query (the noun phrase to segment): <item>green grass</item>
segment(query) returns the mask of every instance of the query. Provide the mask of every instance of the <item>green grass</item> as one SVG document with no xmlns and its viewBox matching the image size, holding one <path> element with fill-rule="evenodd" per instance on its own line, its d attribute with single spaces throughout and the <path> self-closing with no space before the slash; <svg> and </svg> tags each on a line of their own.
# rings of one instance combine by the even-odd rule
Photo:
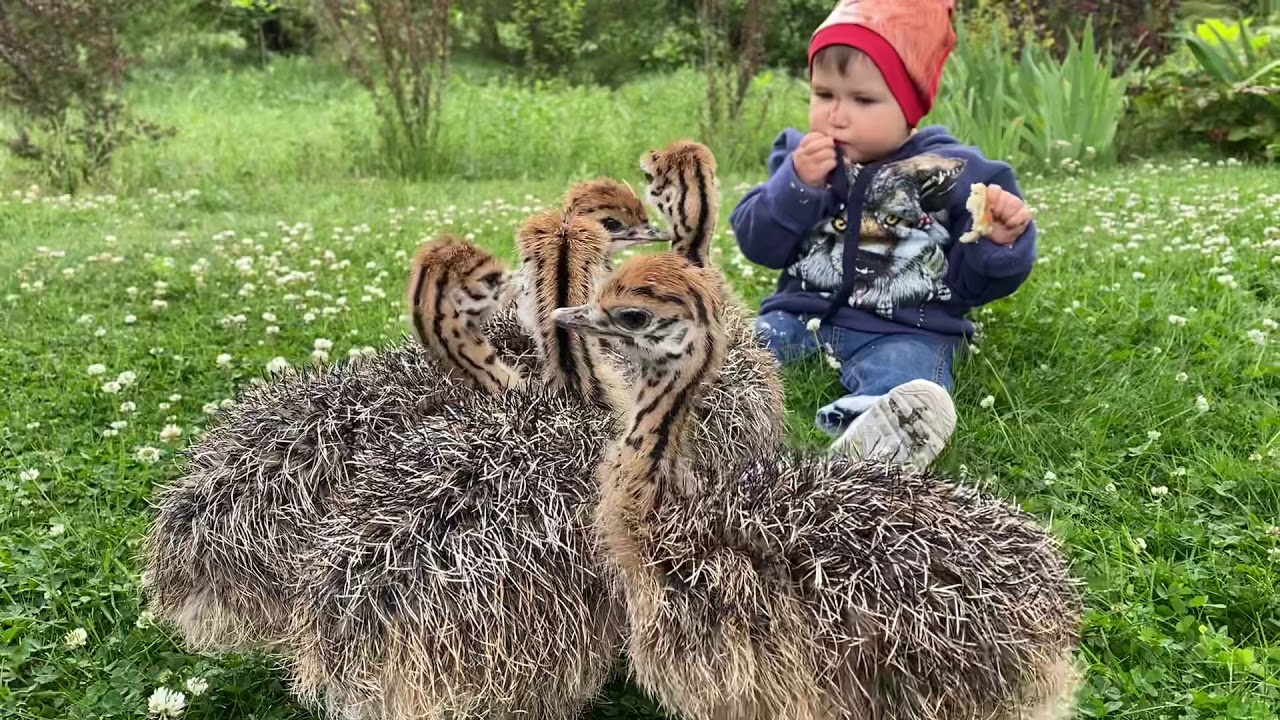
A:
<svg viewBox="0 0 1280 720">
<path fill-rule="evenodd" d="M 276 357 L 307 364 L 317 338 L 332 340 L 332 360 L 397 339 L 407 329 L 399 308 L 406 258 L 421 237 L 443 229 L 474 233 L 479 242 L 508 256 L 512 227 L 534 207 L 554 201 L 571 178 L 604 170 L 640 184 L 628 155 L 697 129 L 690 115 L 652 111 L 655 97 L 678 101 L 690 78 L 654 79 L 625 90 L 587 122 L 567 159 L 558 155 L 569 108 L 592 107 L 591 96 L 545 94 L 537 122 L 507 121 L 496 138 L 472 143 L 459 117 L 448 128 L 462 173 L 497 179 L 408 183 L 376 178 L 359 160 L 371 120 L 357 90 L 320 68 L 282 62 L 275 71 L 152 76 L 133 89 L 141 108 L 184 129 L 176 140 L 127 152 L 106 197 L 22 200 L 29 182 L 9 160 L 0 170 L 0 385 L 0 714 L 15 718 L 122 718 L 143 715 L 152 690 L 203 676 L 210 690 L 188 700 L 188 718 L 307 718 L 288 698 L 278 672 L 259 658 L 190 656 L 147 620 L 140 605 L 137 552 L 154 486 L 179 474 L 173 453 L 199 433 L 206 405 L 234 397 Z M 1280 175 L 1274 168 L 1204 167 L 1178 163 L 1055 180 L 1022 178 L 1040 214 L 1042 262 L 1018 294 L 978 312 L 984 339 L 957 367 L 959 427 L 941 468 L 1025 505 L 1064 536 L 1075 572 L 1087 583 L 1088 616 L 1081 656 L 1089 668 L 1082 718 L 1274 718 L 1280 710 L 1280 361 L 1274 324 L 1280 317 Z M 812 413 L 840 390 L 832 370 L 814 361 L 787 370 L 791 438 L 818 449 Z M 772 288 L 772 273 L 746 264 L 725 235 L 720 260 L 749 301 L 758 302 Z M 620 683 L 598 715 L 646 715 L 652 706 Z M 723 177 L 725 217 L 746 184 L 761 180 L 762 166 Z M 115 394 L 102 388 L 127 370 L 137 378 Z M 63 636 L 79 627 L 88 635 L 82 647 L 66 647 Z M 485 91 L 528 105 L 515 89 Z M 184 430 L 176 441 L 159 438 L 170 423 Z M 145 447 L 161 450 L 159 463 L 138 459 Z M 760 136 L 761 160 L 776 127 Z"/>
<path fill-rule="evenodd" d="M 118 185 L 127 189 L 182 186 L 215 178 L 241 183 L 249 179 L 273 182 L 328 182 L 334 175 L 374 177 L 386 168 L 378 153 L 378 123 L 366 91 L 331 65 L 303 58 L 277 60 L 262 73 L 233 68 L 143 70 L 131 94 L 138 114 L 181 133 L 175 142 L 130 148 L 123 154 Z M 502 180 L 559 179 L 572 175 L 632 174 L 642 151 L 697 132 L 700 103 L 705 93 L 702 76 L 692 71 L 640 80 L 617 89 L 557 87 L 539 90 L 490 75 L 469 82 L 464 68 L 451 80 L 442 116 L 438 153 L 428 161 L 432 177 Z M 750 165 L 763 167 L 764 153 L 779 130 L 807 119 L 807 89 L 785 78 L 770 76 L 758 81 L 740 131 L 732 140 L 754 149 Z"/>
</svg>

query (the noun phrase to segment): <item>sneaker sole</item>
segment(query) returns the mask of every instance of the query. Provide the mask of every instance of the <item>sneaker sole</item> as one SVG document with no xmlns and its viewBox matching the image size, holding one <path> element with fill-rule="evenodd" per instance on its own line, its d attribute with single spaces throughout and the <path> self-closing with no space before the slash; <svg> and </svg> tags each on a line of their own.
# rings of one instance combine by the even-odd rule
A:
<svg viewBox="0 0 1280 720">
<path fill-rule="evenodd" d="M 923 380 L 915 380 L 895 388 L 860 415 L 831 448 L 832 452 L 843 453 L 853 458 L 888 462 L 923 470 L 939 456 L 956 428 L 956 415 L 954 404 L 946 390 L 934 383 Z"/>
</svg>

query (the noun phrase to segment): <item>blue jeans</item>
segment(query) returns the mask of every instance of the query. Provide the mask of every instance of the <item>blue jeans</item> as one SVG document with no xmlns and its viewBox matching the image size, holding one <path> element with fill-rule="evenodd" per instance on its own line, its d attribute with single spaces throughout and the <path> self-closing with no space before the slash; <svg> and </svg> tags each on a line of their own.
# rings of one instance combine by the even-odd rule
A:
<svg viewBox="0 0 1280 720">
<path fill-rule="evenodd" d="M 897 386 L 915 379 L 929 380 L 952 392 L 954 387 L 953 366 L 954 355 L 964 342 L 962 338 L 942 335 L 909 333 L 885 334 L 868 333 L 824 324 L 815 333 L 806 328 L 807 321 L 821 316 L 796 315 L 782 311 L 772 311 L 756 318 L 756 328 L 766 345 L 782 365 L 810 357 L 823 349 L 840 361 L 840 379 L 848 394 L 817 410 L 815 424 L 831 436 L 839 436 L 856 417 Z"/>
</svg>

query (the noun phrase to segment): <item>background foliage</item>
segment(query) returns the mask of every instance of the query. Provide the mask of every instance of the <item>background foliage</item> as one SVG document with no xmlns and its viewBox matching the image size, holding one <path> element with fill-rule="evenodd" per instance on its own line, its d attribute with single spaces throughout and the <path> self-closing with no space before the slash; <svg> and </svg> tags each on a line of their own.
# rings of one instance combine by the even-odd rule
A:
<svg viewBox="0 0 1280 720">
<path fill-rule="evenodd" d="M 428 14 L 394 29 L 368 20 L 409 13 L 405 0 L 179 0 L 166 4 L 116 0 L 87 4 L 74 0 L 17 0 L 0 13 L 0 86 L 8 90 L 10 159 L 29 168 L 32 177 L 72 191 L 95 175 L 118 182 L 112 167 L 116 150 L 138 139 L 157 140 L 183 130 L 130 112 L 128 74 L 178 72 L 194 63 L 227 71 L 252 64 L 267 69 L 288 56 L 309 57 L 321 66 L 344 66 L 367 92 L 379 131 L 371 137 L 355 118 L 364 111 L 352 108 L 336 127 L 349 141 L 342 164 L 358 172 L 413 177 L 494 177 L 535 172 L 490 153 L 482 159 L 467 143 L 485 140 L 502 149 L 516 112 L 556 113 L 530 105 L 546 92 L 601 105 L 577 110 L 585 120 L 626 98 L 668 85 L 689 94 L 668 107 L 699 119 L 696 128 L 729 169 L 758 168 L 771 137 L 785 124 L 804 125 L 806 47 L 811 30 L 830 12 L 830 0 L 656 0 L 644 4 L 618 0 L 437 0 Z M 1211 0 L 1160 0 L 1147 4 L 1105 0 L 975 0 L 960 3 L 957 27 L 960 38 L 929 122 L 941 122 L 963 139 L 1025 170 L 1067 174 L 1133 157 L 1151 157 L 1181 143 L 1201 152 L 1261 160 L 1275 159 L 1280 79 L 1275 0 L 1228 3 Z M 602 138 L 586 161 L 575 144 L 594 131 L 567 116 L 559 138 L 525 138 L 508 149 L 513 159 L 525 156 L 522 147 L 550 145 L 576 169 L 627 165 L 634 141 Z M 333 8 L 359 8 L 364 20 L 343 16 Z M 23 23 L 44 23 L 44 31 L 21 31 Z M 560 160 L 536 165 L 553 173 Z M 466 114 L 462 128 L 448 120 Z"/>
</svg>

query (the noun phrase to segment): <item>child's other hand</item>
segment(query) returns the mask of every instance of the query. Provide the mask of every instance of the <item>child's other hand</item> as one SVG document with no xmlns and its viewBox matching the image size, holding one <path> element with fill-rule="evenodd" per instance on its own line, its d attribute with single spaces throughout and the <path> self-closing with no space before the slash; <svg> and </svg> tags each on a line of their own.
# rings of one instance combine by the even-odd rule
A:
<svg viewBox="0 0 1280 720">
<path fill-rule="evenodd" d="M 803 138 L 792 156 L 792 161 L 798 178 L 804 183 L 812 187 L 821 187 L 826 179 L 837 166 L 835 139 L 820 132 L 811 132 Z"/>
<path fill-rule="evenodd" d="M 987 205 L 991 212 L 993 228 L 987 237 L 994 243 L 1000 245 L 1008 245 L 1012 243 L 1025 232 L 1033 217 L 1031 209 L 1027 207 L 1022 199 L 996 185 L 992 184 L 987 187 Z"/>
</svg>

